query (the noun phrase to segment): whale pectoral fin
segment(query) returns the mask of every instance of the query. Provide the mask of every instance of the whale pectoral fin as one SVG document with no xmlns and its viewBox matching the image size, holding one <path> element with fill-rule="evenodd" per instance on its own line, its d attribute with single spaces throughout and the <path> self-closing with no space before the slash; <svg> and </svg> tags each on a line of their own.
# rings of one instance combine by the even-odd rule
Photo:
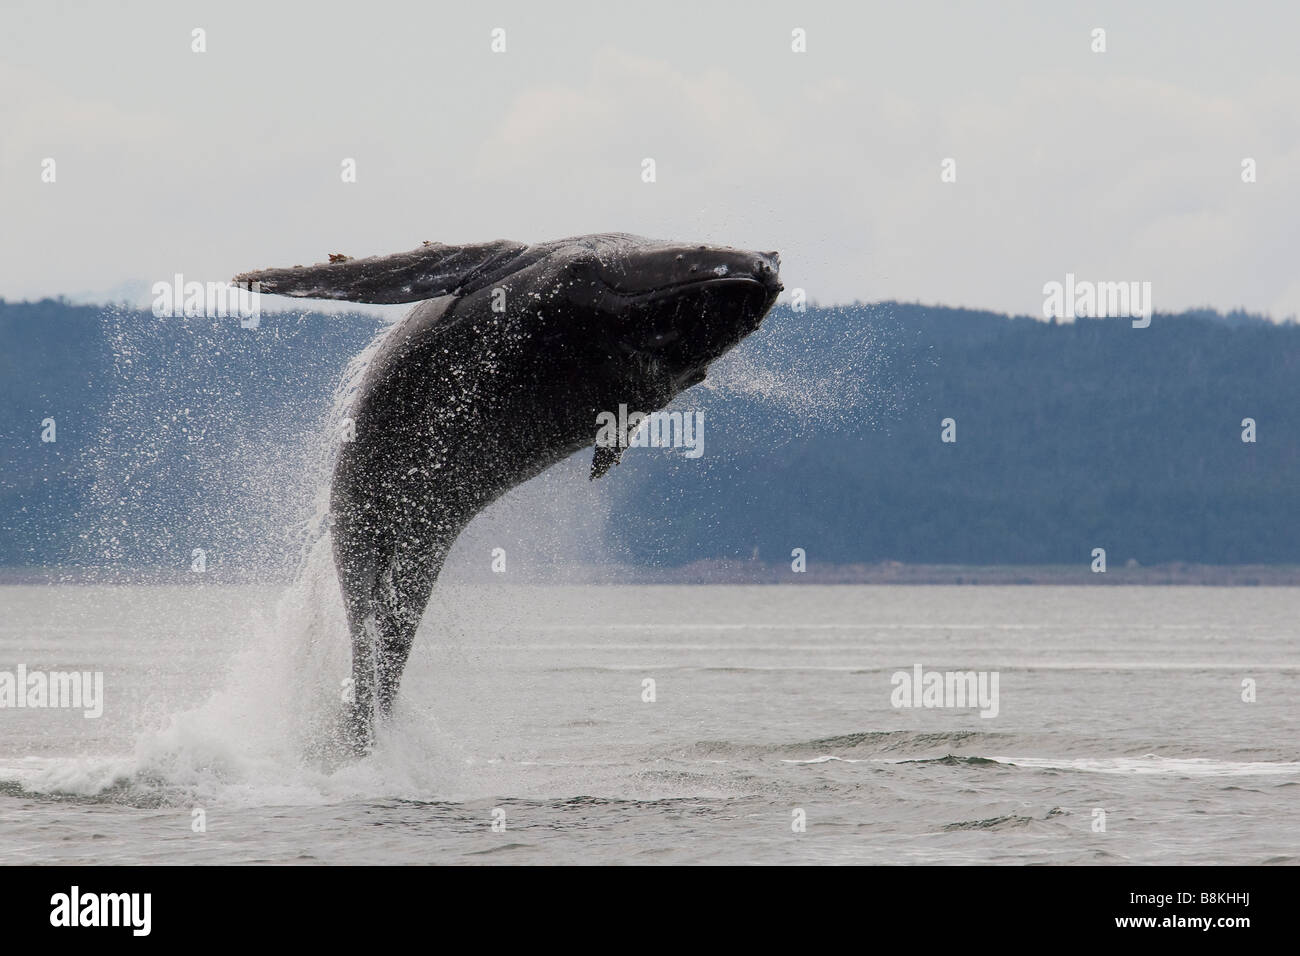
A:
<svg viewBox="0 0 1300 956">
<path fill-rule="evenodd" d="M 595 448 L 589 481 L 602 477 L 615 465 L 619 464 L 621 455 L 624 449 L 622 447 L 597 444 Z"/>
<path fill-rule="evenodd" d="M 504 240 L 491 242 L 453 246 L 431 242 L 409 252 L 357 259 L 331 255 L 331 262 L 306 267 L 276 268 L 246 272 L 235 277 L 231 282 L 242 288 L 251 288 L 256 282 L 260 293 L 376 304 L 388 304 L 412 302 L 470 290 L 509 274 L 517 258 L 528 248 L 525 244 Z"/>
</svg>

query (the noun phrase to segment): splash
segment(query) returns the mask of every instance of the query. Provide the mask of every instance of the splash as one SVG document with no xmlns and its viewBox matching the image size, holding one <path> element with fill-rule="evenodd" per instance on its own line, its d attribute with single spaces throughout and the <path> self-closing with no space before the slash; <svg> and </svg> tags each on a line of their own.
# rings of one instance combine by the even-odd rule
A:
<svg viewBox="0 0 1300 956">
<path fill-rule="evenodd" d="M 915 360 L 906 354 L 906 334 L 885 307 L 812 309 L 801 314 L 780 306 L 772 312 L 757 335 L 714 365 L 701 389 L 703 399 L 742 402 L 751 414 L 765 414 L 766 421 L 782 423 L 789 438 L 815 431 L 855 430 L 865 426 L 887 423 L 906 407 L 915 382 Z"/>
<path fill-rule="evenodd" d="M 25 777 L 24 786 L 33 791 L 114 800 L 132 804 L 193 805 L 205 802 L 301 803 L 378 794 L 426 795 L 453 777 L 454 763 L 431 715 L 416 708 L 399 708 L 377 737 L 375 753 L 364 760 L 345 763 L 337 758 L 336 735 L 351 658 L 349 631 L 333 563 L 329 515 L 329 480 L 338 447 L 367 366 L 393 326 L 386 326 L 346 365 L 314 441 L 268 466 L 264 475 L 242 473 L 239 480 L 274 492 L 282 503 L 299 499 L 312 501 L 306 517 L 279 529 L 281 546 L 287 546 L 296 570 L 270 614 L 251 613 L 242 645 L 229 662 L 220 687 L 196 707 L 172 715 L 138 735 L 133 750 L 126 756 L 53 761 Z M 118 327 L 116 353 L 128 370 L 142 352 L 141 344 Z M 127 420 L 145 399 L 130 389 L 114 408 L 119 421 Z M 139 456 L 147 465 L 170 436 L 165 428 L 160 439 L 136 442 Z M 222 473 L 227 480 L 239 469 L 228 466 Z"/>
</svg>

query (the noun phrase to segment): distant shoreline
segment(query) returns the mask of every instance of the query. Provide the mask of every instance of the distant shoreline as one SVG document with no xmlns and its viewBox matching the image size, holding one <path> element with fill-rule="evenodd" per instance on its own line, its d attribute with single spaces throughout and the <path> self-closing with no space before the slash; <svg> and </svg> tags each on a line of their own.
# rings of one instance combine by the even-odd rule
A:
<svg viewBox="0 0 1300 956">
<path fill-rule="evenodd" d="M 1300 587 L 1300 565 L 1212 565 L 1173 563 L 1148 566 L 1119 566 L 1094 574 L 1087 565 L 959 565 L 883 563 L 832 565 L 809 562 L 806 572 L 794 573 L 788 564 L 769 564 L 751 561 L 702 561 L 679 567 L 658 568 L 618 565 L 556 566 L 516 569 L 505 575 L 448 566 L 439 580 L 449 584 L 483 583 L 573 585 L 731 585 L 750 584 L 773 585 L 1050 586 L 1143 586 Z M 284 585 L 294 577 L 281 569 L 265 570 L 212 567 L 202 574 L 155 568 L 0 567 L 0 586 L 31 585 L 199 586 Z"/>
</svg>

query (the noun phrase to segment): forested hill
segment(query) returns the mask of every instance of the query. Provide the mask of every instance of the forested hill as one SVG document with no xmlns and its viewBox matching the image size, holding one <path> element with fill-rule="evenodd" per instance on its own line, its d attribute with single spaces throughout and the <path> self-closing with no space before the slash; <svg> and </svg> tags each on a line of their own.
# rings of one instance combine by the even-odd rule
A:
<svg viewBox="0 0 1300 956">
<path fill-rule="evenodd" d="M 673 407 L 705 412 L 704 454 L 697 459 L 666 449 L 632 449 L 600 485 L 610 509 L 601 544 L 625 562 L 672 566 L 715 557 L 786 561 L 796 546 L 818 561 L 1000 564 L 1085 563 L 1096 546 L 1117 562 L 1300 563 L 1300 326 L 1212 312 L 1155 316 L 1148 329 L 1115 319 L 1056 324 L 961 309 L 883 303 L 771 314 L 762 329 Z M 286 527 L 309 504 L 288 479 L 313 452 L 341 370 L 380 328 L 374 317 L 271 314 L 253 331 L 233 320 L 173 319 L 49 301 L 0 304 L 0 566 L 108 565 L 184 568 L 195 538 L 248 567 L 280 561 L 295 545 Z M 1246 418 L 1254 420 L 1256 442 L 1241 440 Z"/>
</svg>

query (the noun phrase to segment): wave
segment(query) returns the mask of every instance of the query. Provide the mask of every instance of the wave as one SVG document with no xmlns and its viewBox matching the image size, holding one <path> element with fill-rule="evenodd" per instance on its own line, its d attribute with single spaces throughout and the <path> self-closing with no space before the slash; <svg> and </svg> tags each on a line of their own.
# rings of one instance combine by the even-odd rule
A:
<svg viewBox="0 0 1300 956">
<path fill-rule="evenodd" d="M 1287 776 L 1300 774 L 1300 762 L 1228 761 L 1206 758 L 1164 757 L 1153 754 L 1147 754 L 1140 757 L 1077 758 L 1012 757 L 998 756 L 988 758 L 988 762 L 1028 769 L 1070 771 L 1107 774 L 1136 775 L 1167 775 L 1187 777 L 1210 776 Z"/>
<path fill-rule="evenodd" d="M 951 750 L 972 747 L 988 748 L 1012 745 L 1023 738 L 1011 734 L 963 730 L 947 732 L 891 731 L 869 731 L 796 742 L 762 743 L 748 743 L 724 741 L 701 741 L 675 754 L 701 759 L 716 758 L 778 758 L 790 762 L 819 763 L 837 761 L 858 762 L 888 754 L 948 754 Z"/>
<path fill-rule="evenodd" d="M 1160 755 L 1146 750 L 1138 755 L 1097 756 L 1117 749 L 1117 741 L 1050 734 L 1028 734 L 961 730 L 944 732 L 897 731 L 869 731 L 796 742 L 754 743 L 703 740 L 673 755 L 714 761 L 773 760 L 792 765 L 862 764 L 904 766 L 949 766 L 1131 775 L 1292 777 L 1300 774 L 1300 762 L 1281 760 L 1226 760 L 1196 755 L 1196 744 L 1188 741 L 1166 748 L 1187 751 L 1185 755 Z M 1033 756 L 1001 756 L 1016 752 L 1041 754 Z"/>
</svg>

